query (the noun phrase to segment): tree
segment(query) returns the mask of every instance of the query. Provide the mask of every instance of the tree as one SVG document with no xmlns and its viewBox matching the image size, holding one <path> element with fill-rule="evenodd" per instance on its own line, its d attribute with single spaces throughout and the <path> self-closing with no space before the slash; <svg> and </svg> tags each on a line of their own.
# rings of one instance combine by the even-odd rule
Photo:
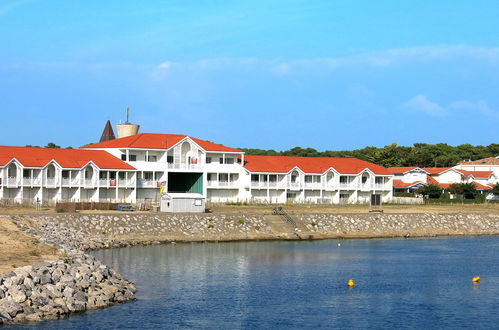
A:
<svg viewBox="0 0 499 330">
<path fill-rule="evenodd" d="M 449 192 L 454 195 L 458 195 L 463 197 L 465 199 L 475 199 L 475 198 L 478 194 L 478 192 L 473 183 L 454 183 L 449 186 Z"/>
<path fill-rule="evenodd" d="M 425 186 L 423 186 L 417 189 L 416 192 L 417 194 L 421 194 L 422 195 L 427 196 L 430 198 L 439 198 L 442 194 L 442 190 L 439 186 L 431 184 Z"/>
<path fill-rule="evenodd" d="M 499 196 L 499 183 L 497 183 L 491 190 L 490 192 L 495 195 L 498 196 Z"/>
<path fill-rule="evenodd" d="M 44 147 L 47 148 L 60 148 L 60 146 L 55 144 L 56 143 L 50 142 Z"/>
</svg>

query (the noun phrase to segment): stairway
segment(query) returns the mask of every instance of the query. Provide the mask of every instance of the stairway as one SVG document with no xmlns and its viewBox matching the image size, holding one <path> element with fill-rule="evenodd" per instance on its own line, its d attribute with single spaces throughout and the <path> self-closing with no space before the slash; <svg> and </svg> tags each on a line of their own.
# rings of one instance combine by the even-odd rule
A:
<svg viewBox="0 0 499 330">
<path fill-rule="evenodd" d="M 265 215 L 267 222 L 274 232 L 282 234 L 294 239 L 296 238 L 301 239 L 310 239 L 314 236 L 312 232 L 310 232 L 303 222 L 296 218 L 291 216 L 280 207 L 274 209 L 272 215 Z"/>
</svg>

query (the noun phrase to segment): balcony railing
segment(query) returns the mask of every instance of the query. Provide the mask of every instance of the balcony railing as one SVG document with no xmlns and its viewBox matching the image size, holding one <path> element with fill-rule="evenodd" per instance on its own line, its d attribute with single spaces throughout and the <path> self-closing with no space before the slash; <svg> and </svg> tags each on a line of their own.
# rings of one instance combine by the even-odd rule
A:
<svg viewBox="0 0 499 330">
<path fill-rule="evenodd" d="M 8 177 L 7 180 L 6 185 L 9 186 L 17 186 L 19 182 L 18 183 L 18 178 L 16 177 Z"/>
<path fill-rule="evenodd" d="M 53 187 L 57 186 L 58 182 L 58 180 L 54 177 L 50 177 L 46 179 L 46 186 Z"/>
<path fill-rule="evenodd" d="M 22 181 L 24 186 L 30 186 L 41 185 L 41 178 L 37 177 L 33 178 L 34 177 L 23 177 L 23 181 Z"/>
<path fill-rule="evenodd" d="M 201 168 L 201 164 L 197 163 L 167 163 L 167 168 L 170 169 L 197 169 Z"/>
<path fill-rule="evenodd" d="M 96 182 L 92 179 L 85 179 L 84 182 L 84 186 L 87 187 L 94 187 L 96 186 Z"/>
<path fill-rule="evenodd" d="M 156 181 L 152 180 L 144 179 L 138 179 L 137 184 L 138 187 L 157 187 Z"/>
<path fill-rule="evenodd" d="M 319 189 L 323 187 L 322 186 L 321 182 L 305 182 L 304 187 L 305 185 L 305 188 Z"/>
<path fill-rule="evenodd" d="M 227 187 L 234 187 L 238 184 L 237 183 L 236 181 L 224 181 L 210 180 L 208 181 L 207 182 L 207 186 L 211 188 L 215 188 L 220 187 L 222 188 Z"/>
</svg>

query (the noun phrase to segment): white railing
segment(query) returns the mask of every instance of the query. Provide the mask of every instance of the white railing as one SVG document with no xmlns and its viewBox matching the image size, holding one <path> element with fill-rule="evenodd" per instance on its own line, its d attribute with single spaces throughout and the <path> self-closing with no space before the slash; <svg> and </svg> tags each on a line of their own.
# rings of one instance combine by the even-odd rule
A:
<svg viewBox="0 0 499 330">
<path fill-rule="evenodd" d="M 137 187 L 156 187 L 155 181 L 152 180 L 140 179 L 139 178 Z"/>
<path fill-rule="evenodd" d="M 319 182 L 305 182 L 305 185 L 304 183 L 305 188 L 313 188 L 320 189 L 322 186 L 323 185 Z"/>
<path fill-rule="evenodd" d="M 197 169 L 201 168 L 201 164 L 197 163 L 195 164 L 183 163 L 167 163 L 167 168 L 170 169 Z"/>
<path fill-rule="evenodd" d="M 78 178 L 72 178 L 70 184 L 73 186 L 79 186 L 80 184 L 80 179 Z"/>
<path fill-rule="evenodd" d="M 30 177 L 23 177 L 23 185 L 32 185 L 32 178 Z"/>
<path fill-rule="evenodd" d="M 299 182 L 288 182 L 288 187 L 293 188 L 301 188 L 302 184 Z"/>
<path fill-rule="evenodd" d="M 7 186 L 16 186 L 18 185 L 18 181 L 17 177 L 8 177 L 7 180 Z"/>
<path fill-rule="evenodd" d="M 70 186 L 71 182 L 69 178 L 62 178 L 62 186 Z"/>
<path fill-rule="evenodd" d="M 357 185 L 353 183 L 340 183 L 339 186 L 340 189 L 343 190 L 355 190 L 357 189 Z"/>
<path fill-rule="evenodd" d="M 93 179 L 85 179 L 84 182 L 85 187 L 94 187 L 96 185 Z"/>
<path fill-rule="evenodd" d="M 225 181 L 209 180 L 211 181 L 207 181 L 207 186 L 212 188 L 221 187 L 235 187 L 237 183 L 238 182 L 232 181 Z"/>
<path fill-rule="evenodd" d="M 47 178 L 46 183 L 47 186 L 55 187 L 57 185 L 57 181 L 55 177 L 50 177 L 52 178 Z"/>
</svg>

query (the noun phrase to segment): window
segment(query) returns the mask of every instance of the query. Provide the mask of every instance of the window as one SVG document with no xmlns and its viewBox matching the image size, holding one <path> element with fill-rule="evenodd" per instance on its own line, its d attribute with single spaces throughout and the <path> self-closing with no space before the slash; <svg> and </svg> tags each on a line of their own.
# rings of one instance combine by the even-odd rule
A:
<svg viewBox="0 0 499 330">
<path fill-rule="evenodd" d="M 153 180 L 153 172 L 145 172 L 143 173 L 144 179 L 149 180 Z"/>
<path fill-rule="evenodd" d="M 344 184 L 348 183 L 348 177 L 346 176 L 340 176 L 340 183 Z"/>
<path fill-rule="evenodd" d="M 383 184 L 384 178 L 382 177 L 376 177 L 375 179 L 375 183 L 378 184 Z"/>
<path fill-rule="evenodd" d="M 137 159 L 137 155 L 131 154 L 129 154 L 129 161 L 136 161 Z"/>
<path fill-rule="evenodd" d="M 258 182 L 259 180 L 259 175 L 256 174 L 252 174 L 251 177 L 251 181 L 254 182 Z"/>
<path fill-rule="evenodd" d="M 62 171 L 62 178 L 67 179 L 69 178 L 69 171 Z"/>
<path fill-rule="evenodd" d="M 28 178 L 32 175 L 30 174 L 31 172 L 30 170 L 24 169 L 23 172 L 23 177 Z M 64 175 L 64 172 L 63 173 Z"/>
<path fill-rule="evenodd" d="M 312 183 L 313 181 L 313 176 L 310 175 L 306 175 L 305 178 L 305 182 L 308 183 Z"/>
<path fill-rule="evenodd" d="M 168 163 L 172 164 L 174 161 L 174 157 L 172 156 L 167 156 L 167 163 Z"/>
<path fill-rule="evenodd" d="M 121 160 L 124 161 L 128 160 L 126 158 L 126 154 L 122 154 L 121 156 Z"/>
<path fill-rule="evenodd" d="M 219 159 L 219 163 L 222 164 L 224 164 L 224 160 L 221 156 Z"/>
<path fill-rule="evenodd" d="M 147 159 L 148 162 L 157 162 L 157 156 L 155 155 L 149 155 Z"/>
<path fill-rule="evenodd" d="M 234 164 L 234 158 L 226 158 L 225 160 L 225 164 Z"/>
<path fill-rule="evenodd" d="M 210 157 L 206 157 L 206 163 L 209 164 L 212 162 L 212 158 Z"/>
</svg>

